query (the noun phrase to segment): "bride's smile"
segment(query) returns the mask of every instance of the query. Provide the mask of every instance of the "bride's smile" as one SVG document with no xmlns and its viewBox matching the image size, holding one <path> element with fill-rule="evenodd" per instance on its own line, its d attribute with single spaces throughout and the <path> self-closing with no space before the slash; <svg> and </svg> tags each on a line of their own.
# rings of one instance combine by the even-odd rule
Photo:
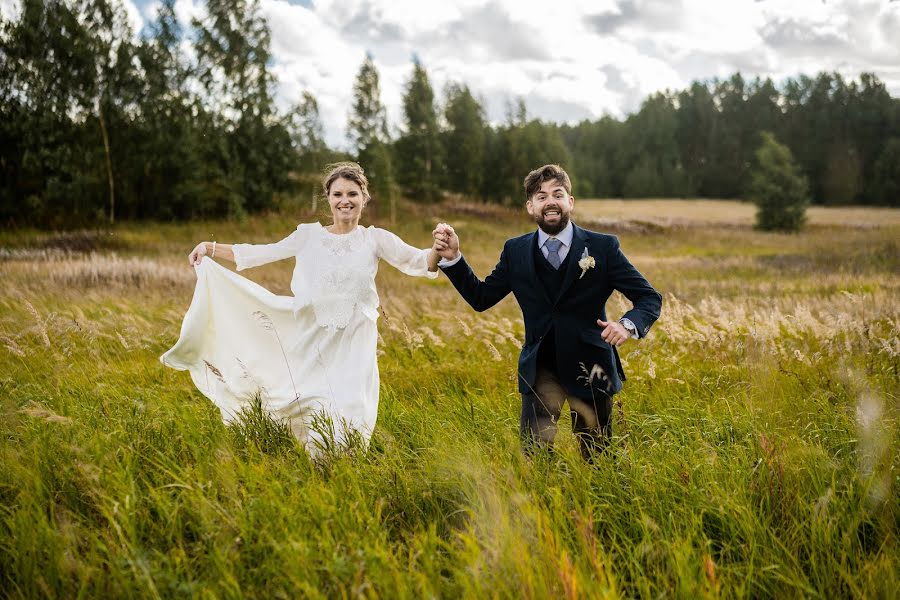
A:
<svg viewBox="0 0 900 600">
<path fill-rule="evenodd" d="M 331 185 L 327 197 L 335 224 L 328 228 L 334 233 L 347 233 L 355 229 L 358 224 L 362 211 L 367 201 L 367 196 L 356 182 L 343 178 L 337 178 Z"/>
</svg>

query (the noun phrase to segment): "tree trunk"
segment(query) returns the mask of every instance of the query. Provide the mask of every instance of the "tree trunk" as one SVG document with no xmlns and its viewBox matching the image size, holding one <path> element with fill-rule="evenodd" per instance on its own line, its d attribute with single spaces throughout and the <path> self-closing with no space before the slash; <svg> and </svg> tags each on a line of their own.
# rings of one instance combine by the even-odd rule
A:
<svg viewBox="0 0 900 600">
<path fill-rule="evenodd" d="M 392 226 L 396 225 L 396 197 L 395 193 L 391 193 L 390 200 L 390 221 Z"/>
<path fill-rule="evenodd" d="M 98 104 L 98 115 L 105 151 L 105 159 L 108 178 L 110 206 L 109 217 L 110 224 L 114 224 L 115 214 L 115 200 L 114 183 L 111 162 L 110 148 L 108 134 L 101 106 Z"/>
</svg>

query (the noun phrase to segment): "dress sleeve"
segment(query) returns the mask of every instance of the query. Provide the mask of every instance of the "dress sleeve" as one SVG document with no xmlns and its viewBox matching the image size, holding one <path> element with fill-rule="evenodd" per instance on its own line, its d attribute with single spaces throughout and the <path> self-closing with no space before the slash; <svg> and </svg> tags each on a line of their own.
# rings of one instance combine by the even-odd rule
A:
<svg viewBox="0 0 900 600">
<path fill-rule="evenodd" d="M 376 243 L 376 250 L 378 258 L 386 260 L 390 264 L 405 274 L 413 276 L 423 276 L 433 279 L 437 278 L 438 271 L 428 272 L 428 256 L 431 250 L 430 248 L 418 249 L 404 242 L 396 235 L 383 229 L 371 227 L 371 231 Z"/>
<path fill-rule="evenodd" d="M 300 237 L 299 230 L 296 230 L 280 241 L 269 244 L 233 244 L 232 249 L 236 265 L 238 271 L 245 269 L 296 256 L 299 250 Z"/>
</svg>

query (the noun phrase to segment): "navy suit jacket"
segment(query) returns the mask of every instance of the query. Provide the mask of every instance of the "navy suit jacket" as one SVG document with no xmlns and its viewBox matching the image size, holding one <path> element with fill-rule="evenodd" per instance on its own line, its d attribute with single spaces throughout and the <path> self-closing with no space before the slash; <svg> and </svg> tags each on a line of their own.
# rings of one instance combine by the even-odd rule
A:
<svg viewBox="0 0 900 600">
<path fill-rule="evenodd" d="M 526 393 L 533 390 L 536 374 L 538 350 L 546 335 L 552 331 L 555 336 L 558 375 L 567 392 L 579 398 L 593 398 L 592 386 L 613 394 L 620 390 L 625 377 L 617 351 L 601 337 L 602 329 L 596 324 L 597 318 L 607 321 L 606 303 L 613 290 L 618 290 L 632 302 L 633 308 L 624 315 L 635 324 L 640 337 L 644 337 L 660 315 L 662 297 L 625 257 L 615 236 L 593 232 L 575 226 L 567 268 L 562 285 L 555 297 L 551 297 L 538 277 L 535 264 L 536 231 L 506 241 L 498 263 L 491 274 L 482 282 L 463 258 L 454 265 L 442 269 L 462 297 L 478 312 L 494 306 L 512 291 L 522 311 L 525 324 L 525 340 L 518 363 L 519 392 Z M 587 270 L 582 278 L 579 264 L 585 250 L 595 259 L 595 266 Z"/>
</svg>

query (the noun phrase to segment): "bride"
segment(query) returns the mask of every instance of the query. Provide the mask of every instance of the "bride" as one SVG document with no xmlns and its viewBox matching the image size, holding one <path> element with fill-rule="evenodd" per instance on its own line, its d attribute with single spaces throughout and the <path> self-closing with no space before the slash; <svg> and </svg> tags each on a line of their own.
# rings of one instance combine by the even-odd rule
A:
<svg viewBox="0 0 900 600">
<path fill-rule="evenodd" d="M 333 215 L 333 224 L 304 223 L 280 242 L 259 245 L 200 242 L 188 256 L 199 278 L 176 345 L 160 357 L 162 363 L 179 370 L 188 370 L 196 387 L 219 407 L 225 423 L 233 421 L 257 393 L 271 417 L 284 421 L 312 455 L 325 444 L 345 445 L 354 433 L 367 445 L 376 421 L 379 396 L 379 376 L 376 356 L 378 305 L 375 277 L 380 258 L 408 275 L 436 278 L 439 257 L 433 249 L 415 249 L 387 230 L 359 225 L 360 215 L 370 197 L 364 172 L 357 163 L 339 163 L 324 177 L 323 188 Z M 293 297 L 279 296 L 217 264 L 213 259 L 233 260 L 238 271 L 287 258 L 296 258 L 291 285 Z M 310 421 L 317 412 L 332 423 L 334 440 L 324 439 L 321 427 L 310 428 Z"/>
</svg>

